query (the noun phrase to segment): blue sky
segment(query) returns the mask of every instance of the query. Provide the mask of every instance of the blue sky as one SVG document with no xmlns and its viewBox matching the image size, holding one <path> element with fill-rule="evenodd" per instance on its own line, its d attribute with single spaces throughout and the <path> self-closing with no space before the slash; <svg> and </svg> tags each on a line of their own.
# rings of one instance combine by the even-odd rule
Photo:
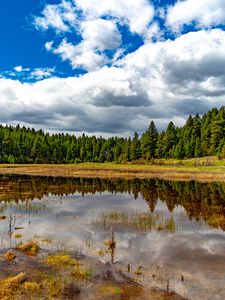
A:
<svg viewBox="0 0 225 300">
<path fill-rule="evenodd" d="M 56 36 L 54 29 L 50 28 L 44 32 L 36 29 L 34 25 L 34 18 L 39 15 L 46 5 L 60 4 L 61 0 L 34 1 L 26 0 L 16 1 L 10 0 L 1 4 L 2 8 L 0 11 L 0 33 L 2 44 L 1 42 L 0 55 L 0 68 L 1 72 L 6 72 L 4 75 L 10 78 L 18 78 L 22 81 L 35 81 L 35 78 L 30 78 L 24 74 L 12 74 L 11 72 L 15 66 L 21 66 L 32 69 L 39 68 L 55 68 L 55 73 L 60 77 L 74 76 L 85 73 L 85 69 L 79 68 L 73 69 L 68 63 L 63 61 L 57 56 L 51 53 L 47 52 L 44 46 L 45 42 L 49 40 L 54 40 L 57 44 L 63 36 Z M 127 49 L 125 53 L 129 53 L 139 48 L 144 43 L 141 35 L 131 33 L 127 27 L 118 25 L 123 37 L 123 45 L 127 45 Z M 157 7 L 166 7 L 177 1 L 173 0 L 155 0 L 151 3 Z M 77 36 L 72 32 L 67 32 L 62 35 L 72 42 Z M 160 23 L 161 29 L 165 30 L 163 20 L 157 16 L 155 16 L 155 20 Z M 167 32 L 164 34 L 170 38 L 174 38 L 173 32 Z M 108 51 L 109 56 L 112 55 L 112 51 Z"/>
<path fill-rule="evenodd" d="M 0 18 L 0 108 L 5 113 L 0 116 L 0 122 L 4 124 L 21 124 L 50 131 L 85 132 L 89 134 L 118 135 L 131 135 L 136 129 L 139 133 L 147 128 L 150 120 L 154 120 L 159 129 L 163 129 L 171 119 L 177 125 L 182 125 L 189 114 L 197 113 L 202 114 L 212 107 L 218 107 L 225 104 L 225 0 L 185 0 L 181 1 L 171 0 L 135 0 L 131 2 L 124 0 L 57 0 L 35 1 L 25 0 L 15 1 L 9 0 L 1 3 Z"/>
<path fill-rule="evenodd" d="M 29 68 L 33 69 L 38 68 L 52 68 L 56 66 L 60 76 L 68 76 L 76 74 L 67 63 L 63 63 L 60 58 L 45 51 L 44 42 L 50 38 L 55 38 L 55 34 L 53 30 L 45 33 L 41 33 L 35 29 L 32 23 L 35 15 L 39 14 L 44 7 L 46 2 L 44 1 L 35 1 L 25 0 L 17 1 L 9 0 L 1 4 L 0 17 L 0 35 L 1 39 L 0 56 L 0 70 L 8 72 L 12 71 L 15 66 L 22 66 L 25 68 Z M 23 76 L 19 76 L 21 80 L 33 80 L 28 78 L 23 78 Z M 61 2 L 60 1 L 47 1 L 52 4 Z M 8 77 L 17 77 L 16 75 L 12 76 L 8 75 Z"/>
</svg>

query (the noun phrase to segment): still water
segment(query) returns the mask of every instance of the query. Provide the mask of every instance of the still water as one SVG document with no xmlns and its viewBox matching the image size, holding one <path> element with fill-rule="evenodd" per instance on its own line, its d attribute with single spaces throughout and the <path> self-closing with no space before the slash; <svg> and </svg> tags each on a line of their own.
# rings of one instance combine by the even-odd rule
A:
<svg viewBox="0 0 225 300">
<path fill-rule="evenodd" d="M 119 265 L 123 272 L 129 265 L 137 281 L 149 288 L 155 287 L 165 289 L 169 282 L 170 288 L 187 299 L 225 299 L 225 183 L 219 183 L 179 182 L 148 179 L 141 180 L 137 179 L 126 180 L 118 179 L 113 180 L 90 178 L 60 178 L 17 176 L 0 176 L 0 183 L 0 235 L 0 250 L 15 246 L 19 242 L 34 240 L 40 244 L 42 249 L 76 251 L 89 256 L 93 256 L 104 262 L 111 261 Z M 112 253 L 108 252 L 104 243 L 113 233 L 116 241 L 116 247 Z"/>
</svg>

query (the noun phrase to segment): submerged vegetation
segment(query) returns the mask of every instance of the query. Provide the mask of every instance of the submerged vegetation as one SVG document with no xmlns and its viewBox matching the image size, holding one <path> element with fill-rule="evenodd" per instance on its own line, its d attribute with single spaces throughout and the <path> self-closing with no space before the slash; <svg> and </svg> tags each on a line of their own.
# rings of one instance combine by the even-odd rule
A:
<svg viewBox="0 0 225 300">
<path fill-rule="evenodd" d="M 105 162 L 115 162 L 119 163 L 126 162 L 152 162 L 153 159 L 160 159 L 171 158 L 180 159 L 215 155 L 221 158 L 225 158 L 225 106 L 218 109 L 214 108 L 201 117 L 197 114 L 194 116 L 189 116 L 184 126 L 180 128 L 176 127 L 171 121 L 165 131 L 159 132 L 152 120 L 147 130 L 140 137 L 136 132 L 133 137 L 126 138 L 112 137 L 107 139 L 102 137 L 98 138 L 94 136 L 90 137 L 84 134 L 80 137 L 63 133 L 51 135 L 40 130 L 36 131 L 33 129 L 22 127 L 0 126 L 0 163 L 8 163 L 12 164 L 19 163 L 58 163 Z"/>
</svg>

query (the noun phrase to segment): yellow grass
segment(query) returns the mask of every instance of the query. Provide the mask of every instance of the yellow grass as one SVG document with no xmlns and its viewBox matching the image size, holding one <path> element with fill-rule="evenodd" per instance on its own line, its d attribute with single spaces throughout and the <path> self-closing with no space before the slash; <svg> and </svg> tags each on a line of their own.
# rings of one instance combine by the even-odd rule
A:
<svg viewBox="0 0 225 300">
<path fill-rule="evenodd" d="M 29 256 L 33 256 L 37 255 L 40 249 L 40 248 L 36 243 L 32 242 L 28 242 L 28 243 L 17 245 L 15 249 L 19 251 L 24 253 Z"/>
<path fill-rule="evenodd" d="M 6 165 L 4 164 L 0 165 L 0 174 L 9 174 L 47 176 L 78 177 L 118 178 L 155 178 L 173 180 L 182 180 L 189 181 L 187 180 L 210 181 L 225 181 L 225 160 L 220 160 L 215 157 L 206 157 L 202 158 L 199 158 L 183 160 L 176 160 L 172 159 L 164 160 L 155 160 L 150 164 L 135 164 L 129 163 L 125 164 L 105 163 L 91 163 L 51 165 L 42 164 L 40 165 L 35 164 L 31 165 Z"/>
</svg>

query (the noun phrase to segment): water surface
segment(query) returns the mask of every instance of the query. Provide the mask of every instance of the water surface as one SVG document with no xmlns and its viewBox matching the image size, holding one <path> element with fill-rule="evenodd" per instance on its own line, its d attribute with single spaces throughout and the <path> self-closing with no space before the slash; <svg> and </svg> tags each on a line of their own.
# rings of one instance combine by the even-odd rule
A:
<svg viewBox="0 0 225 300">
<path fill-rule="evenodd" d="M 2 250 L 28 240 L 37 240 L 43 248 L 54 250 L 74 250 L 90 256 L 95 256 L 105 262 L 113 260 L 124 272 L 129 264 L 132 274 L 144 285 L 148 287 L 170 288 L 188 299 L 225 299 L 225 183 L 180 182 L 148 179 L 144 180 L 136 179 L 128 180 L 114 179 L 110 180 L 102 179 L 34 177 L 24 176 L 0 176 L 0 215 L 7 218 L 0 220 L 0 246 Z M 115 236 L 116 246 L 113 253 L 109 252 L 104 242 L 111 238 L 112 232 Z"/>
</svg>

